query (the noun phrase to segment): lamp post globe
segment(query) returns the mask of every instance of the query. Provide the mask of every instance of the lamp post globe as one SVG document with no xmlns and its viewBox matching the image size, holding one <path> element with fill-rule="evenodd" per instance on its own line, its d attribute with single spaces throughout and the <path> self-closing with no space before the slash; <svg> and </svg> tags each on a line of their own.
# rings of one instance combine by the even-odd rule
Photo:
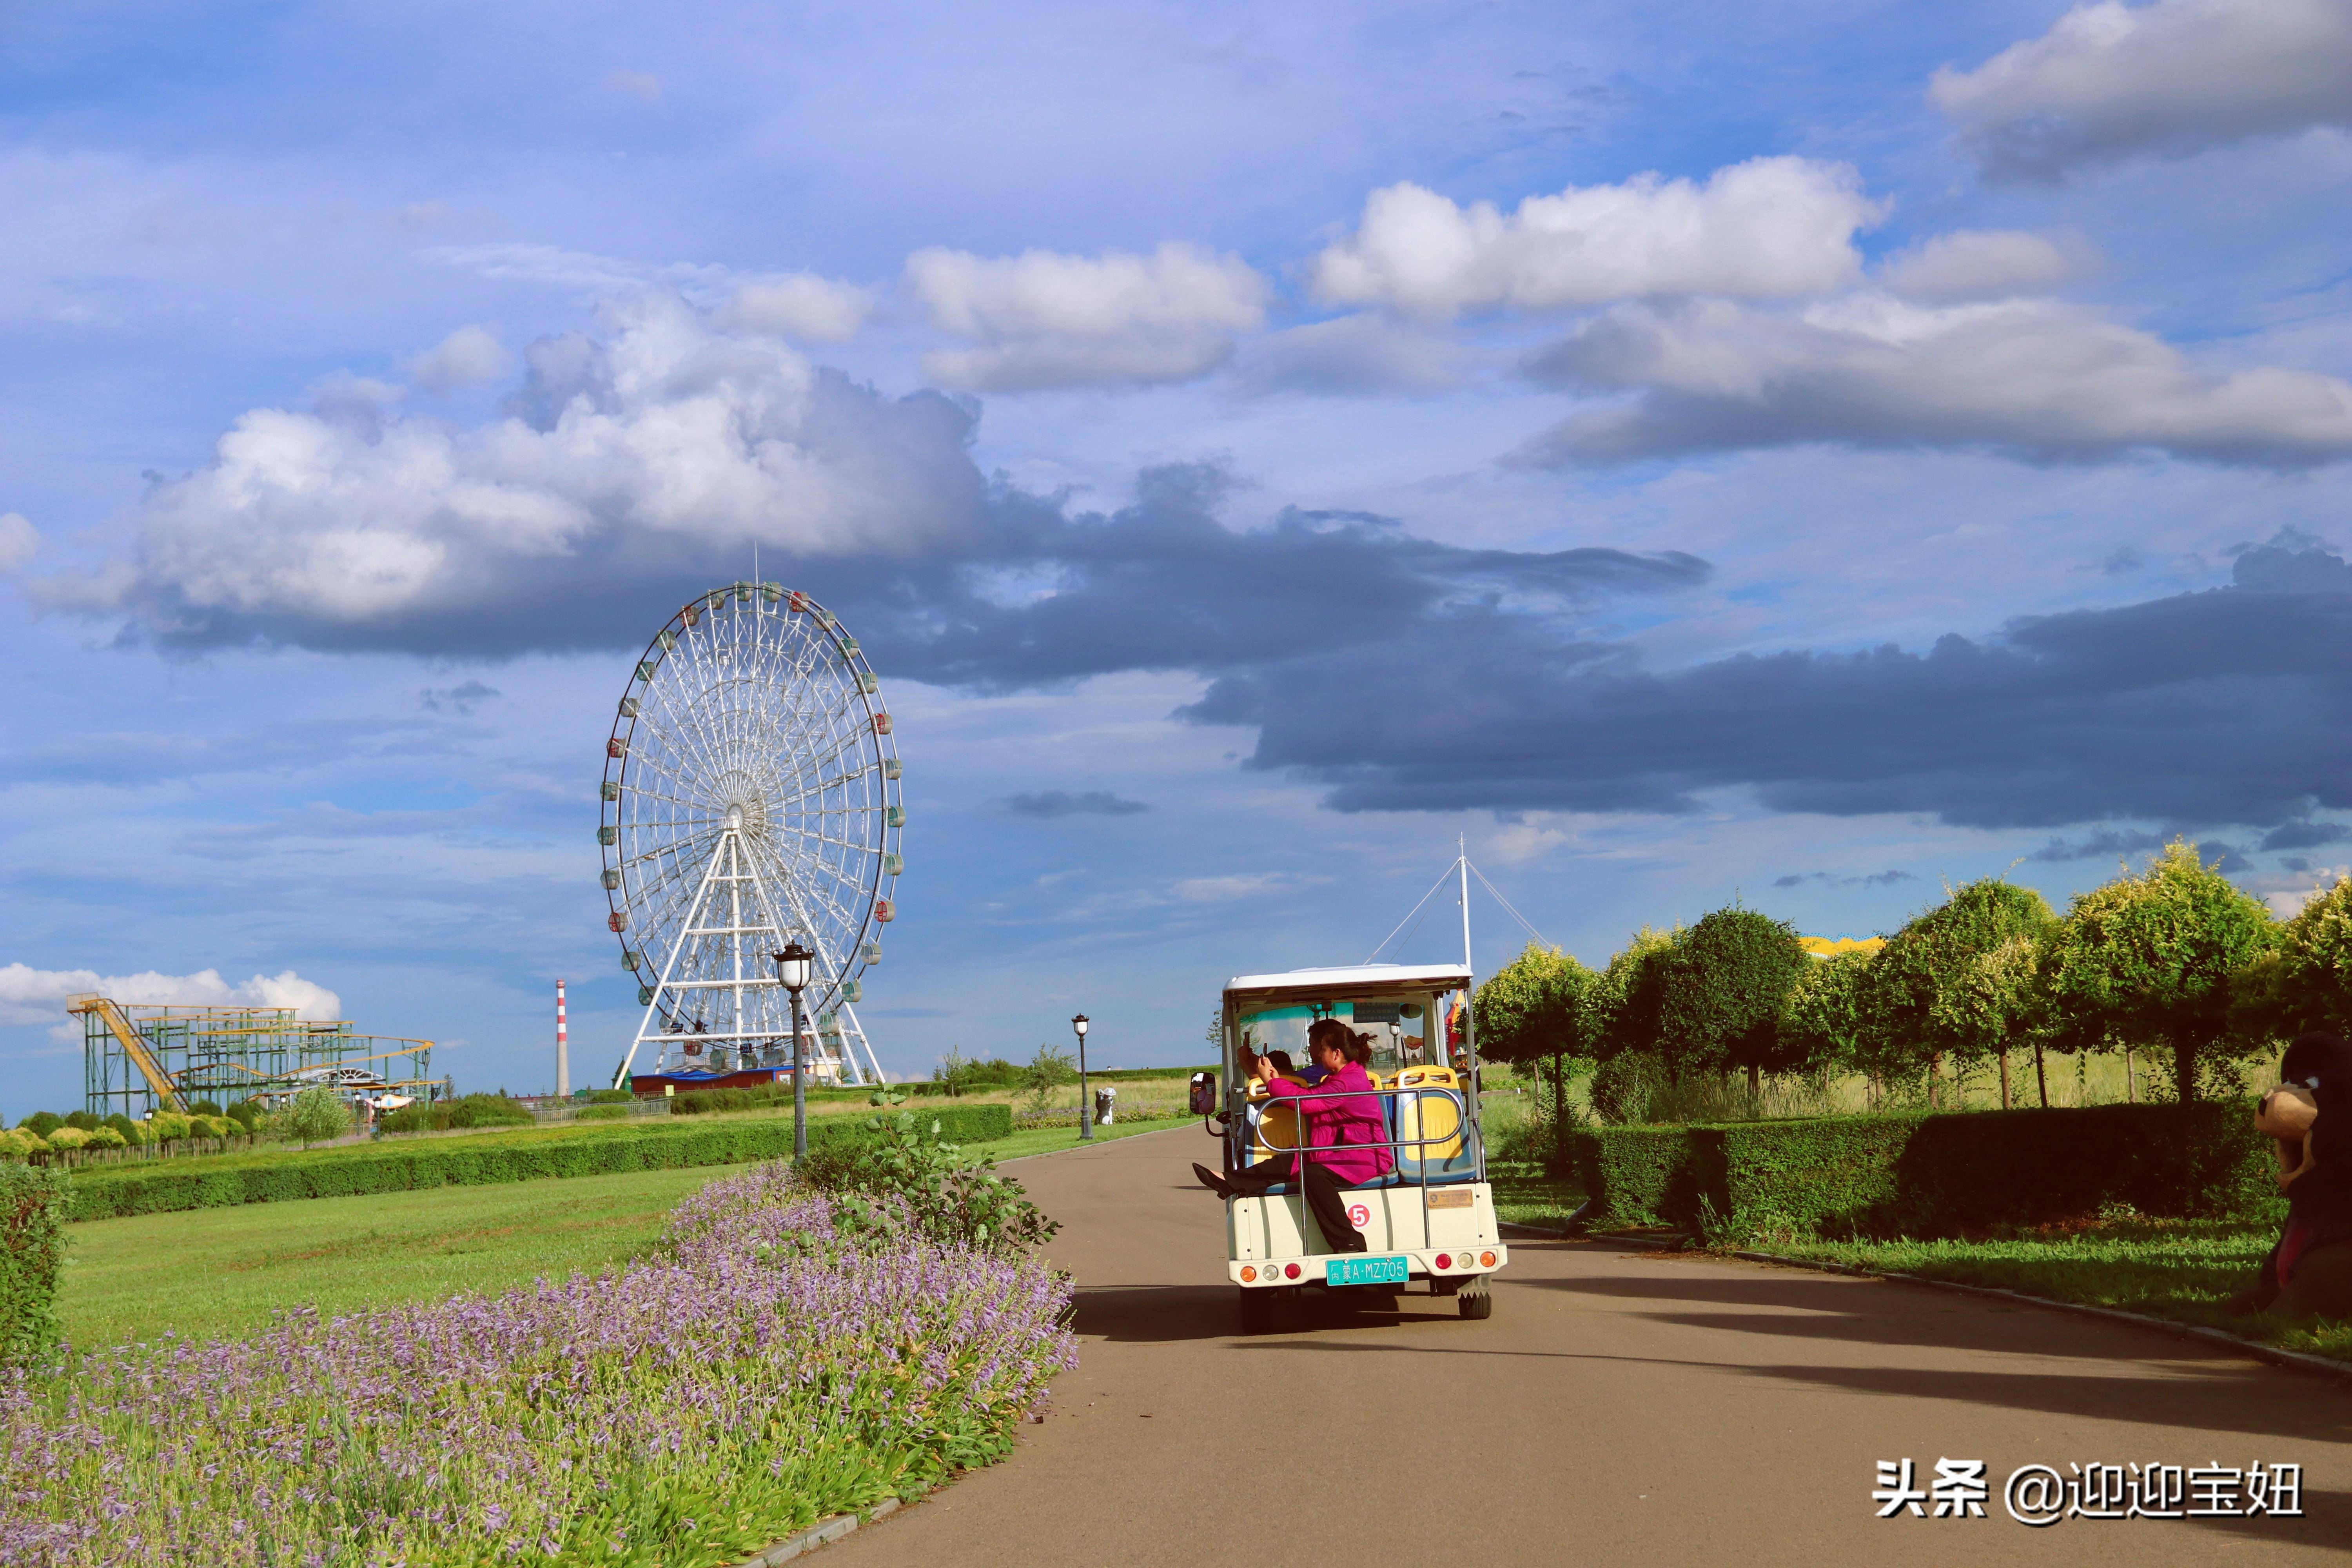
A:
<svg viewBox="0 0 2352 1568">
<path fill-rule="evenodd" d="M 790 993 L 790 1019 L 793 1034 L 794 1150 L 796 1162 L 806 1154 L 805 1055 L 800 995 L 810 981 L 814 954 L 796 939 L 789 941 L 783 950 L 773 954 L 778 981 Z"/>
<path fill-rule="evenodd" d="M 1091 1140 L 1095 1134 L 1086 1063 L 1086 1041 L 1090 1023 L 1087 1016 L 1079 1014 L 1073 1016 L 1071 1024 L 1077 1037 L 1080 1076 L 1080 1136 L 1082 1140 Z"/>
</svg>

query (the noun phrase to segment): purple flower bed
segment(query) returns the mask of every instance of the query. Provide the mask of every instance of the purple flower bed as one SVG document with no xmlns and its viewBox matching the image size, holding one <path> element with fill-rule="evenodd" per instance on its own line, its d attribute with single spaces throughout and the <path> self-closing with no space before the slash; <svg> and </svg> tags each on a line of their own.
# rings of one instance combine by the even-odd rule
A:
<svg viewBox="0 0 2352 1568">
<path fill-rule="evenodd" d="M 952 1470 L 997 1458 L 1056 1370 L 1075 1364 L 1066 1283 L 1036 1258 L 897 1240 L 858 1246 L 835 1236 L 829 1204 L 775 1163 L 712 1185 L 676 1210 L 657 1257 L 608 1275 L 329 1320 L 300 1310 L 254 1339 L 123 1347 L 0 1387 L 0 1563 L 468 1564 L 498 1560 L 690 1566 L 731 1563 L 820 1517 L 915 1493 Z"/>
</svg>

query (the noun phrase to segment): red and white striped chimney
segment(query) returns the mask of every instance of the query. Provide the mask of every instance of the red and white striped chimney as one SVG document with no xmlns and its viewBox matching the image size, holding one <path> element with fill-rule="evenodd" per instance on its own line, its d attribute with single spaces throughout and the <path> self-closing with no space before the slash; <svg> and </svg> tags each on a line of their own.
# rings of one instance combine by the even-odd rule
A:
<svg viewBox="0 0 2352 1568">
<path fill-rule="evenodd" d="M 566 1016 L 565 982 L 560 978 L 556 983 L 556 1093 L 559 1098 L 568 1098 L 570 1092 L 568 1064 L 568 1030 Z"/>
</svg>

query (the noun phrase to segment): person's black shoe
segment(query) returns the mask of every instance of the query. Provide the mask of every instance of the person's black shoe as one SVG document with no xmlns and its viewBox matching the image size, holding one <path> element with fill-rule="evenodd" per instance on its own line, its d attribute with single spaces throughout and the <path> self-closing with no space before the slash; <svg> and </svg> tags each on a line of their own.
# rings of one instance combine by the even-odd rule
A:
<svg viewBox="0 0 2352 1568">
<path fill-rule="evenodd" d="M 1223 1198 L 1233 1197 L 1232 1189 L 1223 1178 L 1202 1164 L 1196 1163 L 1191 1167 L 1202 1185 Z"/>
</svg>

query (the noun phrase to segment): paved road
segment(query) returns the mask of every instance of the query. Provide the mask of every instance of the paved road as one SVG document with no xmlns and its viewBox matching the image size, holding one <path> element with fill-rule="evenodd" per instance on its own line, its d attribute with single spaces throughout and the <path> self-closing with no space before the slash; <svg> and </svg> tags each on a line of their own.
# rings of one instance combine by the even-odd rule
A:
<svg viewBox="0 0 2352 1568">
<path fill-rule="evenodd" d="M 1012 1168 L 1066 1227 L 1051 1252 L 1078 1279 L 1082 1365 L 1057 1382 L 1049 1413 L 1013 1458 L 826 1550 L 826 1568 L 915 1562 L 939 1565 L 1140 1564 L 1637 1563 L 1724 1564 L 2043 1561 L 2066 1563 L 2336 1561 L 2352 1548 L 2352 1386 L 2236 1358 L 2159 1333 L 1913 1287 L 1735 1262 L 1667 1258 L 1591 1244 L 1516 1242 L 1489 1321 L 1462 1321 L 1450 1302 L 1408 1295 L 1399 1312 L 1334 1317 L 1262 1339 L 1241 1338 L 1223 1267 L 1218 1205 L 1186 1173 L 1211 1142 L 1192 1128 L 1018 1163 Z M 2305 1519 L 2084 1521 L 2028 1530 L 2002 1513 L 1998 1483 L 2021 1464 L 2302 1462 Z M 1874 1519 L 1874 1460 L 1984 1458 L 1996 1495 L 1983 1520 Z"/>
</svg>

